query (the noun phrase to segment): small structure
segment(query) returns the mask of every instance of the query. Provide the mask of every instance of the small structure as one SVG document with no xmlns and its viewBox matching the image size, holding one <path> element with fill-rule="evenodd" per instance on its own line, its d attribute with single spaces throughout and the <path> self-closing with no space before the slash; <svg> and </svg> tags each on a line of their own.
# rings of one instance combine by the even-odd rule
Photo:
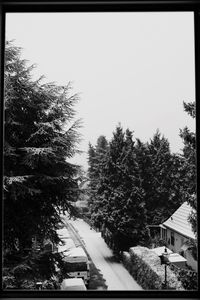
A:
<svg viewBox="0 0 200 300">
<path fill-rule="evenodd" d="M 197 262 L 194 258 L 192 254 L 192 249 L 191 242 L 196 240 L 194 232 L 192 230 L 192 226 L 188 220 L 189 216 L 192 211 L 192 207 L 185 202 L 172 214 L 173 215 L 162 224 L 160 224 L 160 228 L 161 238 L 166 241 L 168 248 L 174 252 L 178 253 L 182 256 L 184 256 L 187 261 L 187 265 L 191 266 L 193 270 L 197 271 Z"/>
<path fill-rule="evenodd" d="M 175 265 L 180 268 L 184 268 L 186 267 L 186 263 L 187 261 L 184 257 L 177 253 L 170 253 L 168 257 L 169 263 L 171 263 Z"/>
<path fill-rule="evenodd" d="M 163 253 L 166 253 L 167 257 L 168 263 L 171 263 L 177 266 L 177 267 L 184 268 L 186 267 L 186 263 L 187 261 L 184 257 L 177 253 L 173 253 L 171 250 L 164 246 L 162 247 L 157 247 L 150 250 L 157 254 L 160 258 L 162 257 Z"/>
</svg>

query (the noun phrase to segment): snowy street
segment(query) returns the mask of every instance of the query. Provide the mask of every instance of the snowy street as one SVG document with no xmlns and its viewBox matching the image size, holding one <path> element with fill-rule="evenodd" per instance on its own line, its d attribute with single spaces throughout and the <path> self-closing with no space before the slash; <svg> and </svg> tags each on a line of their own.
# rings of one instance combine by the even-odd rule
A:
<svg viewBox="0 0 200 300">
<path fill-rule="evenodd" d="M 107 286 L 107 290 L 143 290 L 132 277 L 125 268 L 120 262 L 116 262 L 113 256 L 112 250 L 108 248 L 107 244 L 105 243 L 103 238 L 102 238 L 100 233 L 90 229 L 89 225 L 81 219 L 77 219 L 75 220 L 68 220 L 69 223 L 71 223 L 78 233 L 84 243 L 86 249 L 97 269 L 99 269 L 102 275 L 105 280 L 105 285 Z"/>
</svg>

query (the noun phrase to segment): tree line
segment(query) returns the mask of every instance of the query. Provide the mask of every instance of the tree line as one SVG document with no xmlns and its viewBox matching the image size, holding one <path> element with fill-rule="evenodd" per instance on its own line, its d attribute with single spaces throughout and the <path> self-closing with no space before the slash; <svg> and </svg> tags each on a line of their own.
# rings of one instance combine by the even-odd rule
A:
<svg viewBox="0 0 200 300">
<path fill-rule="evenodd" d="M 186 127 L 180 131 L 180 137 L 182 138 L 184 145 L 182 154 L 172 153 L 170 149 L 170 145 L 167 139 L 157 130 L 150 142 L 142 142 L 139 138 L 134 139 L 133 132 L 128 129 L 124 130 L 120 124 L 119 124 L 113 133 L 112 139 L 108 142 L 104 136 L 99 137 L 95 146 L 89 144 L 88 157 L 89 196 L 90 218 L 93 225 L 98 228 L 106 227 L 111 233 L 115 248 L 119 250 L 126 250 L 131 246 L 138 245 L 147 245 L 150 239 L 149 232 L 149 225 L 159 225 L 172 215 L 177 208 L 186 200 L 195 210 L 190 217 L 190 221 L 192 224 L 193 230 L 196 234 L 196 222 L 197 218 L 196 211 L 196 166 L 195 143 L 195 134 Z M 183 103 L 185 111 L 195 118 L 195 107 L 194 103 L 187 103 Z"/>
</svg>

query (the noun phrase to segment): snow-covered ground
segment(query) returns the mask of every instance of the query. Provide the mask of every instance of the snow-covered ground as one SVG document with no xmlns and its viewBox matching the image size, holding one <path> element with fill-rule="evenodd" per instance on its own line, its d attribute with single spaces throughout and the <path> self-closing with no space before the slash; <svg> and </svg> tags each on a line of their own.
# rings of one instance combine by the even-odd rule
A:
<svg viewBox="0 0 200 300">
<path fill-rule="evenodd" d="M 95 265 L 102 273 L 103 277 L 106 281 L 105 283 L 108 287 L 108 290 L 124 290 L 122 291 L 131 290 L 143 290 L 132 277 L 121 263 L 115 261 L 113 257 L 113 253 L 112 252 L 102 238 L 100 233 L 90 229 L 89 225 L 81 219 L 77 219 L 75 220 L 66 220 L 73 225 L 84 242 L 87 251 Z"/>
</svg>

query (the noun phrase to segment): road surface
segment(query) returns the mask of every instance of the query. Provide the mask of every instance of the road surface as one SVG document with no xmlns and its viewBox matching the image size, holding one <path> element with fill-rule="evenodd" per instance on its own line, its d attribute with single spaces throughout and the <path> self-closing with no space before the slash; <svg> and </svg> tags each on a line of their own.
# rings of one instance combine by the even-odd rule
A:
<svg viewBox="0 0 200 300">
<path fill-rule="evenodd" d="M 107 285 L 107 290 L 143 290 L 132 277 L 122 264 L 116 261 L 113 256 L 112 249 L 111 251 L 101 236 L 101 233 L 97 232 L 93 229 L 91 230 L 89 225 L 81 219 L 77 219 L 75 220 L 67 220 L 67 222 L 71 223 L 77 231 L 83 242 L 86 249 L 97 269 L 99 269 L 102 275 L 105 280 L 105 284 Z"/>
</svg>

